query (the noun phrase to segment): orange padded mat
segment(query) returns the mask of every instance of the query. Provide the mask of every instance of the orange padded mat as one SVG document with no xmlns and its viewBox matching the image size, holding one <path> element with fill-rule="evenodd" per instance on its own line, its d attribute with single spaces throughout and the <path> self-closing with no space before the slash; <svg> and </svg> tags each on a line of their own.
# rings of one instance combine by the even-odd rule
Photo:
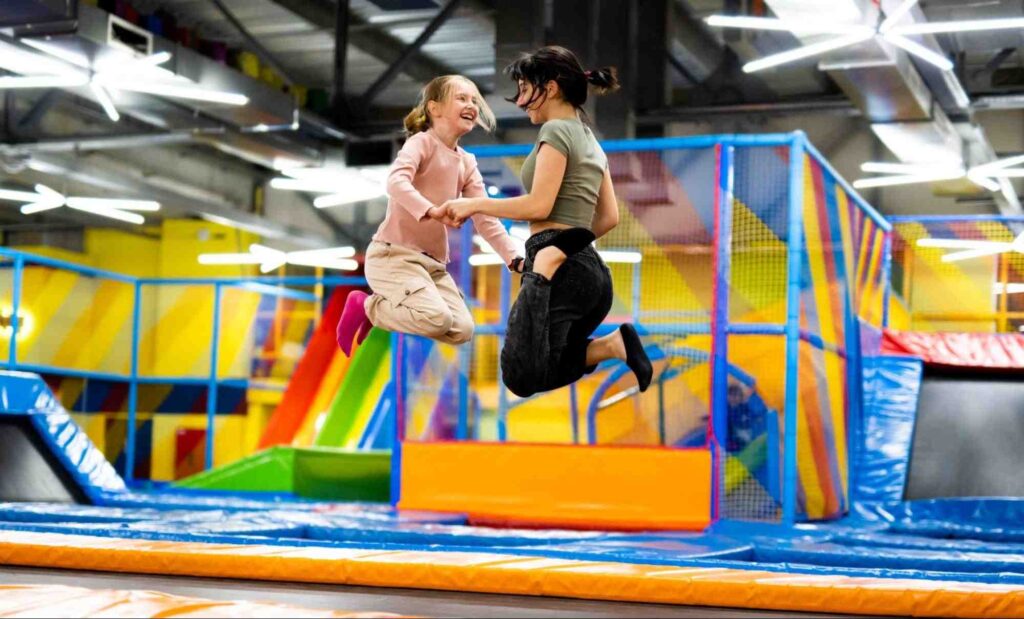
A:
<svg viewBox="0 0 1024 619">
<path fill-rule="evenodd" d="M 567 597 L 588 599 L 858 614 L 948 617 L 1024 617 L 1024 586 L 900 579 L 796 574 L 722 568 L 691 568 L 509 556 L 490 553 L 365 550 L 345 548 L 295 547 L 151 541 L 12 531 L 0 532 L 0 564 L 71 569 L 336 584 Z"/>
</svg>

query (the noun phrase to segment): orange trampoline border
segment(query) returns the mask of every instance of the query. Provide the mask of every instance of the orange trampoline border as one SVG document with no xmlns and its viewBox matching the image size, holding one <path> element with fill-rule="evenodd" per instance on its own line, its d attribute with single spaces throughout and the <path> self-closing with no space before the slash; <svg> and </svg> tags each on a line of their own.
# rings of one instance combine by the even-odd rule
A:
<svg viewBox="0 0 1024 619">
<path fill-rule="evenodd" d="M 390 551 L 316 547 L 294 547 L 155 541 L 0 530 L 0 564 L 99 571 L 440 590 L 771 610 L 940 617 L 1024 617 L 1024 586 L 902 579 L 794 574 L 724 568 L 691 568 L 524 557 L 478 552 Z"/>
</svg>

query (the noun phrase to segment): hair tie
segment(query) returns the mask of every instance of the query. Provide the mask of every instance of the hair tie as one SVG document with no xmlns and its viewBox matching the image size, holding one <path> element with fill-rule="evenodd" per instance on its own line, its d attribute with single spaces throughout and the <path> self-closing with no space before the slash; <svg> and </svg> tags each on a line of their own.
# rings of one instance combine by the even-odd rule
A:
<svg viewBox="0 0 1024 619">
<path fill-rule="evenodd" d="M 587 79 L 589 79 L 592 77 L 593 73 L 594 72 L 590 70 L 586 70 L 585 72 L 584 70 L 584 74 Z"/>
</svg>

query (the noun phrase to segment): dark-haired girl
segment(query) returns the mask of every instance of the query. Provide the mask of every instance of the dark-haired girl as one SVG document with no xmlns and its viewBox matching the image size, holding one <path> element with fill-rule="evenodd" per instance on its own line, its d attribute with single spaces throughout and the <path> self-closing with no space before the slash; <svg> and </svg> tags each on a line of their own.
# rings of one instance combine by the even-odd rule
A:
<svg viewBox="0 0 1024 619">
<path fill-rule="evenodd" d="M 653 370 L 635 328 L 626 323 L 610 335 L 594 339 L 590 337 L 609 313 L 613 299 L 611 274 L 591 243 L 618 225 L 618 206 L 605 154 L 585 121 L 583 109 L 591 85 L 601 94 L 617 89 L 618 82 L 613 68 L 584 71 L 577 57 L 564 47 L 550 46 L 525 55 L 507 67 L 506 72 L 517 84 L 517 94 L 511 100 L 527 113 L 532 123 L 541 125 L 537 143 L 523 165 L 521 175 L 526 194 L 511 199 L 471 198 L 449 200 L 445 205 L 448 215 L 459 221 L 480 214 L 530 222 L 531 236 L 528 240 L 520 293 L 510 312 L 501 361 L 504 383 L 514 393 L 522 397 L 568 385 L 595 369 L 603 359 L 624 359 L 636 376 L 641 391 L 648 389 Z"/>
</svg>

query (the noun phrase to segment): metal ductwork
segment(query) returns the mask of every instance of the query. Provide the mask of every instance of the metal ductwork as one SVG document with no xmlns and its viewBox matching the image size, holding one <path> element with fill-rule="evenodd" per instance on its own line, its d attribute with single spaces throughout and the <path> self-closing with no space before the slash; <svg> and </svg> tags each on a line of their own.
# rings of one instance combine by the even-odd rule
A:
<svg viewBox="0 0 1024 619">
<path fill-rule="evenodd" d="M 246 96 L 250 102 L 242 107 L 137 94 L 121 91 L 115 104 L 123 114 L 145 125 L 164 131 L 198 130 L 207 131 L 222 130 L 219 135 L 202 137 L 204 142 L 229 154 L 268 168 L 273 168 L 277 160 L 285 160 L 293 164 L 316 165 L 323 161 L 319 150 L 303 143 L 293 132 L 309 120 L 309 114 L 301 114 L 290 96 L 180 45 L 142 30 L 96 7 L 83 5 L 79 8 L 77 29 L 72 33 L 36 37 L 24 36 L 20 39 L 0 35 L 0 68 L 17 73 L 40 69 L 37 65 L 27 66 L 24 59 L 50 61 L 60 64 L 63 60 L 85 59 L 92 67 L 121 65 L 139 54 L 171 53 L 173 57 L 161 67 L 206 89 L 236 93 Z M 85 98 L 91 98 L 87 86 L 76 91 Z M 313 131 L 322 133 L 318 125 Z"/>
<path fill-rule="evenodd" d="M 773 32 L 744 33 L 719 31 L 709 28 L 703 21 L 707 16 L 722 12 L 722 0 L 675 0 L 672 5 L 673 15 L 668 27 L 670 57 L 685 71 L 687 78 L 696 83 L 703 83 L 719 74 L 719 83 L 713 85 L 717 88 L 727 88 L 737 80 L 742 80 L 742 90 L 754 100 L 766 100 L 792 97 L 821 90 L 825 81 L 817 71 L 806 68 L 792 68 L 763 80 L 762 76 L 743 74 L 736 65 L 733 71 L 721 76 L 720 71 L 731 69 L 726 64 L 729 55 L 726 46 L 737 56 L 741 64 L 769 54 L 783 51 L 788 45 L 791 38 L 788 34 Z"/>
<path fill-rule="evenodd" d="M 817 66 L 828 73 L 869 121 L 876 136 L 902 162 L 909 163 L 961 165 L 966 168 L 994 160 L 995 154 L 982 129 L 968 121 L 970 101 L 954 74 L 928 65 L 920 71 L 903 51 L 876 37 L 857 45 L 830 52 Z M 767 0 L 767 4 L 779 18 L 796 22 L 811 16 L 829 15 L 835 19 L 872 26 L 879 22 L 880 13 L 893 13 L 903 0 L 881 0 L 881 9 L 869 0 Z M 1012 186 L 1004 182 L 1002 191 L 994 194 L 995 203 L 1003 213 L 1019 213 L 1022 209 Z M 982 194 L 985 190 L 972 183 L 942 184 L 941 192 L 955 191 L 960 194 Z M 918 43 L 940 54 L 944 54 L 931 34 L 915 38 Z M 905 22 L 925 21 L 923 12 L 916 6 L 901 19 Z M 796 35 L 806 45 L 834 35 Z"/>
</svg>

